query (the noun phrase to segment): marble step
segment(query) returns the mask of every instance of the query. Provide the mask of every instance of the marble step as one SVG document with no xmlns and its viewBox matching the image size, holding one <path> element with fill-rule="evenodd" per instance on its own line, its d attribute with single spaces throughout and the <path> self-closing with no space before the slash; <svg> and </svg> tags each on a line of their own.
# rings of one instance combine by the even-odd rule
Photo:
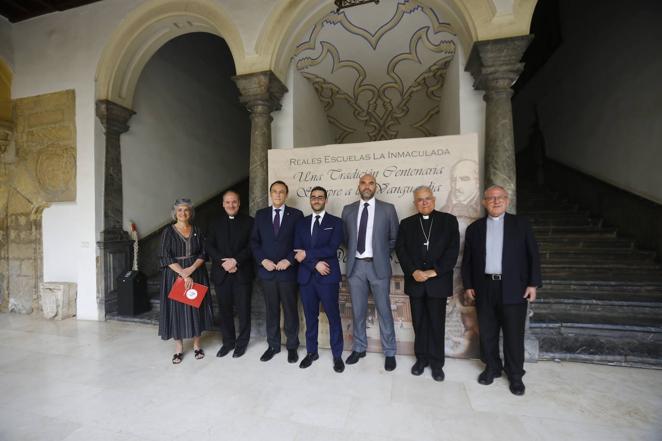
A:
<svg viewBox="0 0 662 441">
<path fill-rule="evenodd" d="M 570 237 L 575 237 L 579 239 L 599 237 L 616 237 L 617 229 L 610 227 L 601 227 L 593 225 L 571 226 L 553 226 L 533 225 L 532 228 L 536 237 L 538 238 L 548 236 L 563 238 Z"/>
<path fill-rule="evenodd" d="M 643 274 L 639 274 L 631 272 L 622 271 L 600 274 L 596 271 L 586 271 L 579 269 L 580 270 L 558 272 L 549 270 L 542 273 L 543 285 L 550 288 L 572 286 L 593 289 L 625 289 L 662 290 L 662 274 L 659 272 L 647 272 Z"/>
<path fill-rule="evenodd" d="M 625 287 L 615 286 L 599 287 L 601 288 L 592 287 L 567 285 L 567 286 L 550 286 L 542 288 L 538 290 L 538 299 L 535 304 L 536 305 L 540 302 L 617 302 L 658 303 L 662 306 L 662 289 L 658 290 L 652 289 L 640 289 L 630 286 Z"/>
<path fill-rule="evenodd" d="M 541 298 L 532 305 L 533 314 L 531 318 L 531 323 L 572 323 L 645 326 L 655 326 L 662 327 L 662 302 L 644 302 L 600 300 L 557 299 Z"/>
<path fill-rule="evenodd" d="M 547 269 L 565 269 L 574 270 L 595 269 L 602 272 L 607 271 L 611 271 L 624 270 L 640 272 L 645 271 L 655 271 L 660 269 L 660 265 L 651 260 L 644 260 L 632 258 L 616 260 L 602 259 L 591 259 L 589 260 L 573 258 L 564 259 L 552 258 L 541 258 L 541 264 L 543 272 Z"/>
<path fill-rule="evenodd" d="M 534 227 L 572 227 L 595 226 L 601 226 L 601 219 L 583 217 L 577 217 L 566 217 L 557 219 L 541 217 L 537 218 L 529 218 L 530 223 Z"/>
<path fill-rule="evenodd" d="M 631 366 L 662 368 L 662 328 L 658 327 L 638 326 L 623 326 L 591 324 L 545 323 L 531 325 L 531 331 L 538 339 L 540 349 L 539 358 L 543 360 L 553 360 L 572 361 Z"/>
<path fill-rule="evenodd" d="M 577 236 L 567 236 L 563 237 L 557 236 L 541 236 L 535 236 L 540 248 L 548 247 L 579 249 L 635 249 L 634 241 L 630 239 L 614 237 L 606 237 L 596 236 L 581 238 Z"/>
<path fill-rule="evenodd" d="M 655 257 L 655 252 L 649 251 L 642 251 L 630 248 L 600 249 L 572 248 L 568 247 L 564 249 L 550 246 L 541 246 L 539 250 L 541 259 L 566 259 L 570 261 L 579 260 L 583 261 L 592 260 L 613 261 L 635 259 L 643 261 L 653 261 Z"/>
</svg>

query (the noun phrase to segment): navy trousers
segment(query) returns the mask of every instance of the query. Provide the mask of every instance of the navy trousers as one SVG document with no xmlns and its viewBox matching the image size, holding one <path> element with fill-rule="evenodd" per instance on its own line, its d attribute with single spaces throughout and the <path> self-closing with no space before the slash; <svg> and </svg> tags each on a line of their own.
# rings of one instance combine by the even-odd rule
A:
<svg viewBox="0 0 662 441">
<path fill-rule="evenodd" d="M 339 284 L 319 284 L 312 280 L 307 284 L 300 286 L 301 299 L 303 304 L 306 323 L 306 347 L 308 353 L 314 353 L 318 352 L 318 329 L 320 302 L 326 314 L 329 324 L 330 344 L 334 358 L 340 357 L 343 350 L 343 341 L 341 321 L 338 300 L 339 302 Z"/>
</svg>

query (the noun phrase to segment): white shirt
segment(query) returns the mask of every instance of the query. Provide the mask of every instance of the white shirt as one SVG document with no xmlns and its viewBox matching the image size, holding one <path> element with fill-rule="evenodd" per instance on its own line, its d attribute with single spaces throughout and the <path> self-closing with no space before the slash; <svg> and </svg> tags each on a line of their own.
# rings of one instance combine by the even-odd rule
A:
<svg viewBox="0 0 662 441">
<path fill-rule="evenodd" d="M 485 274 L 502 274 L 502 261 L 503 249 L 504 227 L 504 221 L 505 213 L 498 217 L 487 216 L 486 246 Z"/>
<path fill-rule="evenodd" d="M 359 204 L 357 219 L 357 241 L 358 239 L 358 233 L 360 226 L 360 221 L 364 208 L 364 204 L 368 202 L 368 219 L 366 231 L 366 235 L 365 250 L 362 254 L 357 251 L 355 257 L 362 258 L 372 258 L 373 256 L 372 238 L 375 214 L 375 206 L 376 204 L 374 196 L 373 198 L 367 201 L 360 199 Z"/>
<path fill-rule="evenodd" d="M 283 218 L 285 210 L 285 204 L 284 204 L 280 207 L 277 208 L 281 211 L 279 212 L 280 218 L 280 222 L 279 226 L 282 225 Z M 276 213 L 276 208 L 272 206 L 272 225 L 274 220 Z"/>
<path fill-rule="evenodd" d="M 316 218 L 316 216 L 320 215 L 319 220 L 320 227 L 321 229 L 321 224 L 323 220 L 325 213 L 325 211 L 323 211 L 319 213 L 312 213 L 311 226 L 310 228 L 311 234 L 312 237 L 312 234 Z"/>
</svg>

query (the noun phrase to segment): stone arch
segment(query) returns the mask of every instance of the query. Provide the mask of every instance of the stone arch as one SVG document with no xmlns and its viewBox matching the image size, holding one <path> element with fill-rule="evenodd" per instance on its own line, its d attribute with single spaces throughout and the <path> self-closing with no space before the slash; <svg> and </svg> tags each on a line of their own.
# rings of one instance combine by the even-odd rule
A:
<svg viewBox="0 0 662 441">
<path fill-rule="evenodd" d="M 476 0 L 469 2 L 458 0 L 415 0 L 420 4 L 441 12 L 457 34 L 460 44 L 465 54 L 469 54 L 474 42 L 487 39 L 528 34 L 532 14 L 537 0 Z M 263 60 L 264 65 L 260 65 L 258 70 L 272 70 L 282 81 L 286 79 L 290 59 L 295 49 L 295 45 L 312 26 L 324 16 L 335 9 L 331 2 L 322 2 L 318 0 L 289 0 L 281 4 L 270 16 L 257 40 L 255 48 L 258 60 Z"/>
<path fill-rule="evenodd" d="M 139 77 L 145 65 L 155 52 L 167 42 L 181 35 L 196 32 L 204 32 L 216 35 L 224 39 L 231 51 L 237 72 L 245 71 L 245 51 L 239 30 L 220 6 L 212 2 L 201 0 L 152 0 L 137 8 L 125 18 L 110 39 L 103 52 L 97 68 L 96 77 L 96 99 L 109 101 L 129 109 L 132 107 L 135 88 Z"/>
</svg>

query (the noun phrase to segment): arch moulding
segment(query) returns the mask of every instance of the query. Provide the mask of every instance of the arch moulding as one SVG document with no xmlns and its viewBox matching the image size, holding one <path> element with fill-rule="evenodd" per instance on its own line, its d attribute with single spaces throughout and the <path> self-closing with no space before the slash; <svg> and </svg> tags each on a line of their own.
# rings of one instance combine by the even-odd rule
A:
<svg viewBox="0 0 662 441">
<path fill-rule="evenodd" d="M 443 19 L 449 22 L 458 36 L 459 42 L 465 54 L 469 54 L 473 44 L 476 41 L 528 34 L 532 15 L 537 0 L 415 0 L 420 4 L 439 12 Z M 324 16 L 335 9 L 333 2 L 321 0 L 283 0 L 275 9 L 266 22 L 257 40 L 255 49 L 256 53 L 255 60 L 268 60 L 268 66 L 261 63 L 250 63 L 255 70 L 271 70 L 285 83 L 289 64 L 297 44 L 310 29 Z"/>
<path fill-rule="evenodd" d="M 232 54 L 237 72 L 245 71 L 245 51 L 239 30 L 217 2 L 206 0 L 152 0 L 136 8 L 125 18 L 114 32 L 103 51 L 96 71 L 96 100 L 108 100 L 125 107 L 131 109 L 136 85 L 144 66 L 159 48 L 172 39 L 185 34 L 196 32 L 204 32 L 216 35 L 224 39 Z"/>
</svg>

